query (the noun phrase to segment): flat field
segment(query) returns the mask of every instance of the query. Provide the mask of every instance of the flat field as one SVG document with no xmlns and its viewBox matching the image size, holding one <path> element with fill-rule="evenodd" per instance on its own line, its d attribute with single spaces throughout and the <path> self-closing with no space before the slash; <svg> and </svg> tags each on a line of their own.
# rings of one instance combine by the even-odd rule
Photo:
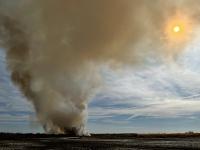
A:
<svg viewBox="0 0 200 150">
<path fill-rule="evenodd" d="M 200 150 L 200 134 L 142 134 L 94 134 L 90 137 L 71 137 L 64 135 L 58 135 L 36 134 L 14 134 L 0 133 L 0 150 L 22 150 L 20 149 L 29 150 Z"/>
</svg>

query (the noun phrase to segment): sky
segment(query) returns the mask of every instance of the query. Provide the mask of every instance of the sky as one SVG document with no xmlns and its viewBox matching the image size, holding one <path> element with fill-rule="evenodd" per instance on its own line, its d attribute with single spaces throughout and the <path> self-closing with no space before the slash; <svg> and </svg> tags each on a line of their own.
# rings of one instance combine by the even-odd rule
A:
<svg viewBox="0 0 200 150">
<path fill-rule="evenodd" d="M 105 66 L 102 68 L 101 73 L 104 78 L 105 82 L 104 86 L 97 92 L 94 98 L 89 101 L 89 113 L 87 127 L 91 133 L 110 133 L 135 132 L 139 133 L 166 132 L 184 132 L 191 131 L 200 132 L 200 77 L 199 79 L 200 71 L 199 61 L 200 50 L 199 39 L 198 37 L 187 46 L 182 54 L 174 61 L 169 63 L 152 57 L 148 58 L 144 66 L 139 68 L 131 68 L 130 66 L 121 70 L 114 71 Z M 9 70 L 6 68 L 5 57 L 5 50 L 0 48 L 0 132 L 21 132 L 25 133 L 30 132 L 44 132 L 37 120 L 32 104 L 26 100 L 17 87 L 11 83 Z"/>
<path fill-rule="evenodd" d="M 0 132 L 28 132 L 65 133 L 75 128 L 75 135 L 89 135 L 85 130 L 85 120 L 87 120 L 86 126 L 90 133 L 135 133 L 186 132 L 191 131 L 200 133 L 200 68 L 199 64 L 200 46 L 199 10 L 197 1 L 191 0 L 165 1 L 159 0 L 152 2 L 148 0 L 121 1 L 111 0 L 95 1 L 91 0 L 79 1 L 68 0 L 52 1 L 29 0 L 11 1 L 0 0 L 0 56 Z M 10 76 L 16 84 L 14 86 Z"/>
</svg>

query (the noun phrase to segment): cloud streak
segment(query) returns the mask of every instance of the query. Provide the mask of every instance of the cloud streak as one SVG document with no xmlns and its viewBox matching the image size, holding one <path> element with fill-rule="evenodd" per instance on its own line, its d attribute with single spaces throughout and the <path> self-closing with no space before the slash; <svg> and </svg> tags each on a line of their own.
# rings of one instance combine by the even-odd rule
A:
<svg viewBox="0 0 200 150">
<path fill-rule="evenodd" d="M 90 103 L 91 108 L 89 114 L 94 118 L 100 116 L 102 119 L 104 115 L 106 118 L 111 118 L 118 116 L 124 115 L 127 117 L 123 120 L 130 120 L 134 118 L 141 117 L 168 118 L 195 118 L 200 112 L 200 78 L 199 80 L 200 71 L 199 73 L 200 68 L 194 67 L 198 63 L 198 59 L 193 59 L 199 56 L 200 50 L 198 44 L 198 37 L 191 45 L 186 48 L 184 53 L 174 62 L 169 64 L 168 62 L 158 63 L 159 60 L 155 61 L 152 63 L 147 63 L 145 69 L 133 70 L 129 68 L 120 72 L 117 76 L 115 72 L 105 68 L 103 73 L 106 80 L 106 86 L 104 87 L 99 95 L 97 95 L 93 102 Z"/>
</svg>

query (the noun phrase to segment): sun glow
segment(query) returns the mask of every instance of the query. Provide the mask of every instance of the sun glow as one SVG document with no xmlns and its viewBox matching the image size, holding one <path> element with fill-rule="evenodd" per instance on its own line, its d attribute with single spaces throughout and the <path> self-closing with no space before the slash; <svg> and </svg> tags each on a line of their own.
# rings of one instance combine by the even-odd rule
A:
<svg viewBox="0 0 200 150">
<path fill-rule="evenodd" d="M 192 26 L 191 21 L 188 17 L 181 15 L 175 15 L 175 16 L 167 20 L 166 25 L 165 32 L 165 36 L 168 41 L 168 42 L 172 43 L 183 42 L 187 41 L 190 37 L 191 32 L 192 30 Z"/>
</svg>

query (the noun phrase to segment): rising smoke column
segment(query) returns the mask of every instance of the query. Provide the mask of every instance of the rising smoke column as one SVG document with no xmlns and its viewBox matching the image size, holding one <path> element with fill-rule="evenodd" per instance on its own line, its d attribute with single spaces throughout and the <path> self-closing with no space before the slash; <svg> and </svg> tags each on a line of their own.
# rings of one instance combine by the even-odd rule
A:
<svg viewBox="0 0 200 150">
<path fill-rule="evenodd" d="M 16 83 L 27 98 L 32 102 L 37 113 L 38 119 L 43 126 L 46 132 L 55 133 L 65 133 L 72 130 L 78 135 L 86 135 L 85 126 L 87 118 L 87 105 L 89 100 L 94 96 L 96 91 L 103 83 L 100 71 L 101 65 L 134 65 L 138 64 L 150 53 L 160 53 L 157 49 L 163 43 L 159 40 L 162 35 L 162 28 L 164 20 L 176 10 L 176 4 L 172 1 L 165 2 L 159 0 L 155 1 L 143 0 L 61 0 L 20 0 L 16 1 L 8 0 L 0 0 L 0 29 L 1 45 L 6 48 L 8 68 L 11 72 L 11 79 Z M 153 47 L 143 45 L 150 42 Z"/>
</svg>

